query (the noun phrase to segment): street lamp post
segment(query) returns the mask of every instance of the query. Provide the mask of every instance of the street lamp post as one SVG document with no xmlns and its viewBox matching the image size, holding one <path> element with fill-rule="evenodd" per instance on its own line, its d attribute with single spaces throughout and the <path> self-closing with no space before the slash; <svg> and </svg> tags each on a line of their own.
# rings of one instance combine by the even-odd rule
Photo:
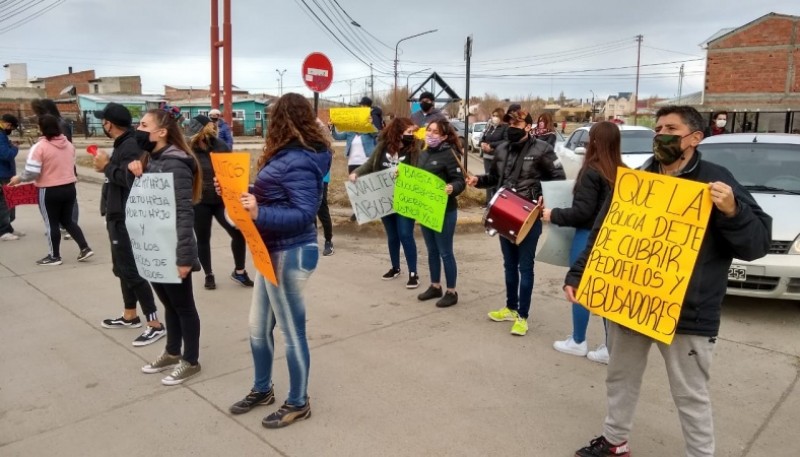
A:
<svg viewBox="0 0 800 457">
<path fill-rule="evenodd" d="M 394 85 L 393 104 L 396 112 L 398 107 L 397 102 L 398 76 L 398 56 L 399 44 L 404 41 L 417 37 L 428 34 L 438 31 L 438 29 L 433 29 L 402 38 L 397 41 L 395 49 L 394 68 Z"/>
<path fill-rule="evenodd" d="M 277 72 L 280 78 L 279 80 L 280 86 L 279 84 L 280 90 L 280 96 L 282 96 L 283 86 L 283 76 L 287 70 L 286 69 L 280 70 L 276 69 L 276 74 Z"/>
<path fill-rule="evenodd" d="M 408 75 L 407 74 L 407 79 L 406 90 L 409 91 L 410 91 L 409 84 L 409 80 L 412 75 L 423 72 L 429 70 L 431 70 L 431 67 L 429 67 L 427 68 L 413 72 Z"/>
</svg>

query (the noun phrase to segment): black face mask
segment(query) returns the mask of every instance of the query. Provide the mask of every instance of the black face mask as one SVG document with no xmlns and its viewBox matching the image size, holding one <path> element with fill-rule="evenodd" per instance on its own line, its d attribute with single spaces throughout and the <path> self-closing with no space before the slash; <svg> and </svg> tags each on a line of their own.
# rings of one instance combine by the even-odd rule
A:
<svg viewBox="0 0 800 457">
<path fill-rule="evenodd" d="M 432 109 L 434 105 L 433 104 L 432 102 L 420 102 L 420 107 L 422 111 L 427 112 Z"/>
<path fill-rule="evenodd" d="M 7 135 L 11 135 L 15 129 L 4 129 L 3 132 Z"/>
<path fill-rule="evenodd" d="M 664 165 L 670 165 L 674 163 L 683 156 L 684 152 L 681 148 L 681 141 L 685 136 L 666 134 L 656 134 L 653 139 L 653 150 L 655 158 L 657 161 Z"/>
<path fill-rule="evenodd" d="M 148 152 L 152 152 L 156 146 L 156 142 L 150 141 L 149 136 L 150 132 L 143 131 L 139 130 L 136 130 L 135 136 L 137 143 L 141 149 Z"/>
<path fill-rule="evenodd" d="M 109 130 L 106 130 L 104 126 L 101 126 L 105 135 L 109 138 L 113 138 Z"/>
<path fill-rule="evenodd" d="M 528 135 L 525 129 L 514 127 L 508 127 L 507 131 L 507 135 L 508 139 L 511 143 L 516 143 L 520 141 Z"/>
<path fill-rule="evenodd" d="M 413 144 L 414 144 L 415 139 L 414 135 L 403 135 L 402 138 L 402 142 L 404 146 L 409 146 Z"/>
</svg>

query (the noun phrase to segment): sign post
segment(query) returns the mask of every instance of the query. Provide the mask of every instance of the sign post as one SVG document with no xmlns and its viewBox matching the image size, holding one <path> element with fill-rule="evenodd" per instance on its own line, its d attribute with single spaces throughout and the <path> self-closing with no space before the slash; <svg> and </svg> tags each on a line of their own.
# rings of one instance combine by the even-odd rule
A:
<svg viewBox="0 0 800 457">
<path fill-rule="evenodd" d="M 315 52 L 308 55 L 303 62 L 301 72 L 305 85 L 314 92 L 314 110 L 316 115 L 318 109 L 319 93 L 323 92 L 329 88 L 333 80 L 333 69 L 331 61 L 323 53 Z"/>
</svg>

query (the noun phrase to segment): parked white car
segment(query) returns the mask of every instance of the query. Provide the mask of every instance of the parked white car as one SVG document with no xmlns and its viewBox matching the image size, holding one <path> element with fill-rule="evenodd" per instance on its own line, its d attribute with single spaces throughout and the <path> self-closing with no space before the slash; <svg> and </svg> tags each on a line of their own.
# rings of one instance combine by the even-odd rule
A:
<svg viewBox="0 0 800 457">
<path fill-rule="evenodd" d="M 655 133 L 652 129 L 641 126 L 630 126 L 624 125 L 618 125 L 621 135 L 621 148 L 623 163 L 632 168 L 639 168 L 652 154 L 652 141 Z M 571 179 L 575 177 L 582 163 L 588 141 L 590 126 L 584 126 L 575 130 L 564 143 L 556 144 L 555 151 L 561 160 L 568 178 Z"/>
<path fill-rule="evenodd" d="M 734 176 L 752 195 L 765 212 L 773 217 L 772 240 L 768 256 L 751 262 L 734 260 L 729 270 L 727 294 L 752 297 L 800 300 L 800 135 L 782 134 L 744 133 L 712 136 L 702 141 L 698 148 L 703 159 L 726 167 Z"/>
<path fill-rule="evenodd" d="M 488 124 L 487 122 L 476 122 L 470 125 L 470 133 L 468 139 L 469 144 L 468 147 L 470 152 L 480 152 L 478 147 L 481 138 Z"/>
</svg>

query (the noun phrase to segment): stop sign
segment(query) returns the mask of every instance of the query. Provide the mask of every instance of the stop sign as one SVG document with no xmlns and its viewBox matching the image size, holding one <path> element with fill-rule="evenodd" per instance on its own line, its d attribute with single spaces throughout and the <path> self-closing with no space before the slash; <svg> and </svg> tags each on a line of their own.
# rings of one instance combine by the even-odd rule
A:
<svg viewBox="0 0 800 457">
<path fill-rule="evenodd" d="M 311 90 L 315 92 L 322 92 L 328 89 L 333 80 L 333 70 L 332 65 L 328 57 L 319 52 L 315 52 L 308 55 L 303 62 L 301 73 L 303 77 L 305 85 Z"/>
</svg>

